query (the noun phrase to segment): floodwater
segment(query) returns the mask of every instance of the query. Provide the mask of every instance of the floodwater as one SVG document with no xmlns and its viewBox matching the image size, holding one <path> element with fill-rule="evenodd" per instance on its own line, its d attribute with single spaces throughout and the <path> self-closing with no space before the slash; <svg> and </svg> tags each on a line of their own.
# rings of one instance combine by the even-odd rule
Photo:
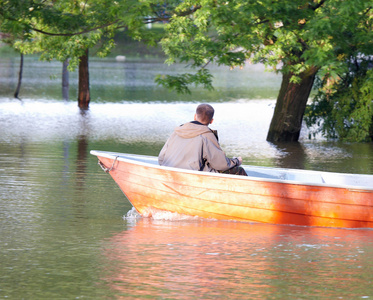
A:
<svg viewBox="0 0 373 300">
<path fill-rule="evenodd" d="M 288 167 L 340 172 L 373 174 L 373 148 L 371 144 L 350 144 L 308 139 L 307 130 L 303 131 L 300 143 L 278 145 L 268 144 L 265 140 L 281 78 L 256 66 L 230 71 L 214 68 L 216 90 L 212 92 L 195 89 L 191 95 L 176 95 L 154 85 L 153 80 L 155 74 L 169 72 L 183 72 L 181 67 L 168 68 L 156 61 L 139 62 L 92 61 L 90 65 L 92 101 L 90 110 L 80 112 L 76 103 L 76 73 L 70 73 L 70 101 L 61 100 L 60 76 L 61 64 L 40 62 L 26 58 L 24 80 L 20 96 L 22 101 L 11 98 L 17 82 L 18 60 L 0 59 L 0 299 L 373 299 L 373 231 L 364 229 L 351 230 L 212 221 L 162 213 L 150 219 L 139 217 L 112 179 L 100 169 L 94 156 L 88 154 L 92 149 L 156 155 L 175 126 L 192 119 L 196 105 L 201 102 L 211 102 L 217 110 L 212 128 L 218 129 L 222 146 L 229 156 L 240 155 L 246 164 Z"/>
</svg>

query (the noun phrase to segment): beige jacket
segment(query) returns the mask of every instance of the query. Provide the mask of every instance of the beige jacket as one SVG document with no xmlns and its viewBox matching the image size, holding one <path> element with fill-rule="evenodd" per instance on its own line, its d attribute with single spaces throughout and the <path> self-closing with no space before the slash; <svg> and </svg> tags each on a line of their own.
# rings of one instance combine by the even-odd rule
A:
<svg viewBox="0 0 373 300">
<path fill-rule="evenodd" d="M 239 160 L 236 158 L 231 159 L 227 157 L 221 148 L 216 137 L 209 127 L 194 120 L 193 122 L 187 123 L 176 128 L 163 147 L 158 158 L 159 164 L 163 166 L 176 167 L 186 169 L 212 172 L 225 171 L 239 164 Z"/>
</svg>

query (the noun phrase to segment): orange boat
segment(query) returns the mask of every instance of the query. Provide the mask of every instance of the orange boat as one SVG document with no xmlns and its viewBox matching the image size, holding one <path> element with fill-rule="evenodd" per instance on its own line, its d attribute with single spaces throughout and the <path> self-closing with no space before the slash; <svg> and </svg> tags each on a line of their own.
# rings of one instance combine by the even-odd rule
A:
<svg viewBox="0 0 373 300">
<path fill-rule="evenodd" d="M 204 172 L 159 166 L 157 157 L 101 151 L 91 151 L 91 154 L 96 155 L 103 170 L 109 173 L 134 207 L 143 217 L 150 217 L 155 211 L 168 211 L 180 214 L 214 219 L 279 224 L 350 228 L 373 228 L 373 175 L 348 174 L 251 166 L 243 166 L 249 176 L 242 176 Z"/>
</svg>

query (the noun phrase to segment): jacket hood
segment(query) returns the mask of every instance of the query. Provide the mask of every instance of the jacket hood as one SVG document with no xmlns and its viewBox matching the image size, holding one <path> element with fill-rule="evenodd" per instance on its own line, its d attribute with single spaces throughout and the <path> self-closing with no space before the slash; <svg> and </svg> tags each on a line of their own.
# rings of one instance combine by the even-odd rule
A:
<svg viewBox="0 0 373 300">
<path fill-rule="evenodd" d="M 194 122 L 190 122 L 180 126 L 175 129 L 175 133 L 179 136 L 183 138 L 193 138 L 199 135 L 206 133 L 212 133 L 212 132 L 209 127 L 200 123 Z"/>
</svg>

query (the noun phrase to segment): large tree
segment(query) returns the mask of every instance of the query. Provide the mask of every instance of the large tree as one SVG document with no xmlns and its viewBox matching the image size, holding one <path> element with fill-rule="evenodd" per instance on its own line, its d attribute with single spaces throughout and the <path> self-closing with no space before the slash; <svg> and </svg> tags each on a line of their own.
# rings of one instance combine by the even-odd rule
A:
<svg viewBox="0 0 373 300">
<path fill-rule="evenodd" d="M 196 73 L 159 77 L 157 81 L 166 86 L 187 93 L 189 84 L 202 84 L 212 89 L 212 79 L 207 67 L 211 63 L 228 66 L 231 68 L 242 67 L 247 63 L 264 63 L 267 67 L 282 73 L 282 83 L 278 96 L 275 110 L 266 140 L 273 142 L 282 141 L 297 141 L 300 133 L 303 116 L 315 78 L 317 74 L 322 78 L 337 78 L 339 74 L 347 72 L 348 53 L 354 52 L 367 55 L 372 54 L 372 0 L 356 0 L 352 1 L 338 0 L 195 0 L 185 0 L 178 6 L 167 27 L 168 35 L 162 40 L 163 48 L 169 57 L 168 62 L 173 63 L 177 61 L 188 63 L 198 71 Z"/>
<path fill-rule="evenodd" d="M 79 88 L 78 103 L 80 108 L 88 108 L 89 101 L 88 60 L 87 51 L 101 40 L 102 36 L 108 33 L 110 29 L 109 14 L 96 13 L 100 8 L 103 9 L 104 1 L 94 1 L 89 4 L 86 2 L 56 0 L 58 1 L 8 0 L 0 0 L 1 11 L 0 12 L 0 30 L 7 33 L 12 39 L 11 45 L 20 51 L 25 54 L 37 52 L 41 54 L 41 58 L 45 60 L 57 59 L 63 62 L 70 58 L 70 69 L 72 70 L 79 65 Z"/>
<path fill-rule="evenodd" d="M 149 23 L 168 19 L 168 10 L 172 8 L 177 1 L 169 0 L 167 6 L 159 5 L 159 1 L 154 0 L 140 1 L 119 0 L 115 1 L 109 0 L 89 0 L 85 1 L 67 0 L 0 0 L 0 32 L 5 32 L 8 36 L 13 37 L 11 44 L 25 54 L 37 52 L 41 54 L 41 59 L 46 60 L 56 59 L 62 62 L 69 60 L 69 69 L 72 70 L 79 66 L 79 82 L 78 105 L 83 109 L 88 108 L 90 99 L 89 86 L 88 59 L 88 49 L 95 47 L 98 56 L 106 56 L 114 45 L 113 37 L 116 30 L 126 30 L 128 35 L 135 39 L 141 39 L 154 46 L 159 37 L 145 27 L 144 23 Z"/>
</svg>

